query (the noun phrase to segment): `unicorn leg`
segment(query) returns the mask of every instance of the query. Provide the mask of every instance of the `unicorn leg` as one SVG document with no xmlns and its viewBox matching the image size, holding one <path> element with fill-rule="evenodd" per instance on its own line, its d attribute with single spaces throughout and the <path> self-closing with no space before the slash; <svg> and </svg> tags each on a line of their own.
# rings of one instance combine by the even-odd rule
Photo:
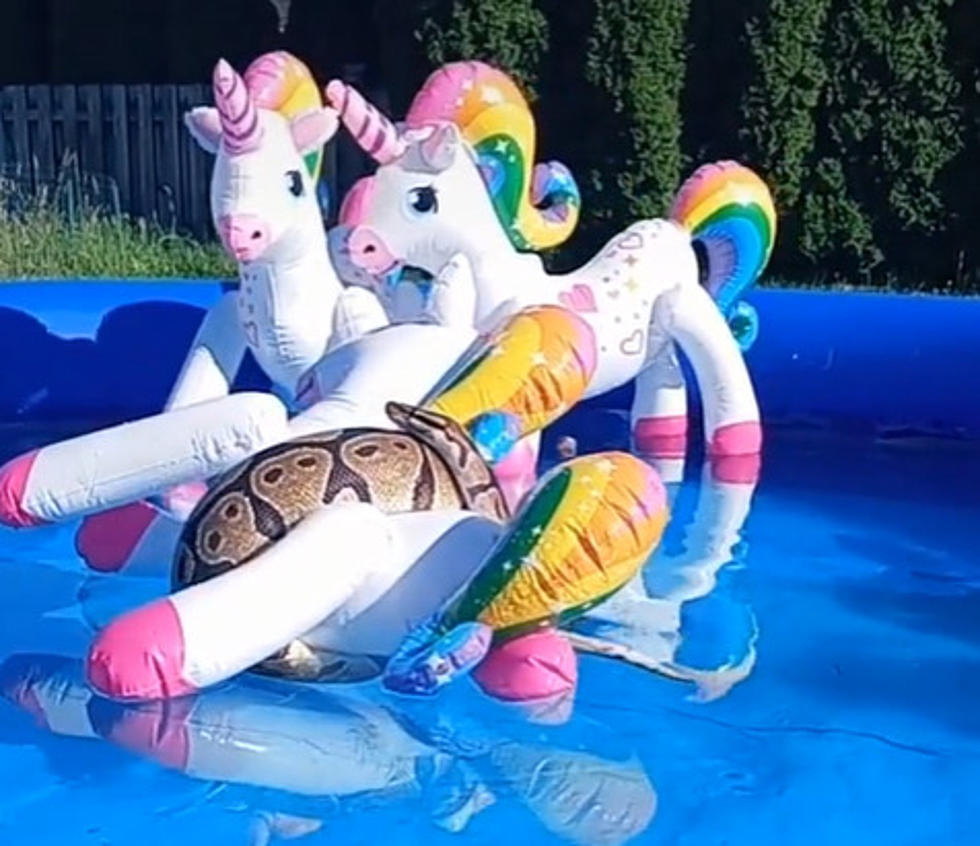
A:
<svg viewBox="0 0 980 846">
<path fill-rule="evenodd" d="M 17 457 L 0 469 L 0 523 L 18 528 L 57 522 L 133 502 L 188 482 L 208 478 L 233 466 L 260 449 L 284 438 L 286 431 L 286 410 L 276 398 L 266 394 L 240 393 L 77 437 Z"/>
<path fill-rule="evenodd" d="M 646 457 L 657 460 L 659 470 L 667 481 L 683 473 L 683 459 L 686 454 L 688 421 L 686 387 L 675 347 L 672 343 L 665 343 L 649 363 L 636 377 L 634 398 L 631 413 L 631 430 L 635 450 Z M 679 465 L 680 473 L 671 465 Z"/>
<path fill-rule="evenodd" d="M 99 634 L 88 656 L 88 678 L 97 690 L 113 699 L 144 700 L 184 695 L 229 678 L 278 652 L 285 646 L 326 624 L 336 629 L 377 612 L 375 608 L 408 571 L 423 565 L 430 573 L 440 571 L 436 564 L 461 559 L 457 567 L 466 563 L 465 551 L 474 545 L 482 552 L 490 542 L 495 525 L 464 511 L 386 514 L 365 503 L 326 506 L 301 522 L 282 539 L 244 565 L 122 615 Z M 398 617 L 405 610 L 388 606 L 393 619 L 379 619 L 380 626 L 406 627 L 412 623 Z M 429 605 L 422 610 L 430 614 L 439 598 L 429 582 Z M 453 537 L 448 546 L 440 541 L 449 534 Z M 454 531 L 462 523 L 462 537 Z M 349 646 L 343 639 L 337 645 L 342 648 Z M 432 549 L 437 561 L 429 561 Z"/>
<path fill-rule="evenodd" d="M 475 666 L 489 647 L 488 630 L 500 639 L 556 621 L 572 620 L 626 584 L 643 565 L 659 541 L 667 520 L 665 491 L 655 471 L 642 460 L 625 453 L 608 452 L 580 457 L 557 466 L 542 479 L 507 531 L 489 553 L 472 579 L 445 609 L 410 635 L 389 662 L 382 682 L 391 690 L 412 694 L 430 694 Z"/>
<path fill-rule="evenodd" d="M 236 293 L 230 292 L 225 294 L 207 313 L 199 329 L 183 366 L 164 408 L 168 411 L 218 398 L 227 394 L 245 354 L 246 344 L 244 337 L 238 326 Z"/>
<path fill-rule="evenodd" d="M 363 287 L 353 286 L 343 289 L 338 296 L 334 309 L 332 328 L 327 351 L 348 343 L 364 335 L 388 325 L 388 318 L 381 303 L 373 292 Z"/>
<path fill-rule="evenodd" d="M 573 312 L 554 306 L 528 308 L 507 319 L 500 328 L 470 348 L 429 395 L 424 404 L 466 426 L 485 458 L 492 463 L 509 505 L 514 508 L 535 483 L 540 432 L 582 398 L 596 368 L 596 350 L 591 328 Z"/>
<path fill-rule="evenodd" d="M 203 478 L 195 478 L 176 485 L 160 494 L 159 500 L 165 511 L 143 499 L 85 516 L 75 537 L 75 548 L 81 559 L 89 568 L 99 572 L 124 572 L 128 575 L 159 575 L 167 571 L 183 524 L 197 503 L 207 491 L 207 485 Z M 285 436 L 285 432 L 275 433 L 282 424 L 274 423 L 273 430 L 263 437 L 271 443 Z"/>
<path fill-rule="evenodd" d="M 699 286 L 679 286 L 675 291 L 663 297 L 656 307 L 655 318 L 682 348 L 693 366 L 701 392 L 704 414 L 704 428 L 709 454 L 714 457 L 755 455 L 760 452 L 762 436 L 758 407 L 748 371 L 740 351 L 723 317 L 707 292 Z"/>
<path fill-rule="evenodd" d="M 361 504 L 323 509 L 305 520 L 277 544 L 245 565 L 120 616 L 98 635 L 89 652 L 87 670 L 89 681 L 101 694 L 120 700 L 151 700 L 188 694 L 227 678 L 264 659 L 319 622 L 347 600 L 371 569 L 387 562 L 393 545 L 380 511 Z M 310 554 L 311 550 L 331 550 L 332 563 Z"/>
<path fill-rule="evenodd" d="M 124 573 L 128 576 L 161 577 L 168 575 L 184 522 L 161 512 L 145 501 L 138 501 L 85 517 L 75 537 L 75 549 L 79 556 L 90 569 L 103 573 Z"/>
<path fill-rule="evenodd" d="M 525 704 L 534 704 L 530 714 L 535 720 L 545 718 L 568 718 L 578 678 L 578 662 L 572 645 L 567 638 L 567 634 L 548 626 L 505 641 L 491 649 L 486 658 L 475 670 L 474 679 L 485 693 L 500 700 Z"/>
<path fill-rule="evenodd" d="M 463 253 L 454 256 L 440 271 L 434 280 L 431 291 L 425 306 L 427 316 L 434 322 L 440 325 L 473 327 L 475 320 L 477 293 L 471 264 Z"/>
<path fill-rule="evenodd" d="M 229 292 L 210 308 L 203 320 L 164 408 L 167 412 L 226 396 L 244 355 L 246 342 L 237 326 L 235 293 Z M 87 565 L 98 571 L 117 571 L 127 566 L 132 555 L 139 559 L 143 553 L 156 554 L 160 547 L 160 538 L 170 530 L 169 521 L 158 514 L 157 509 L 144 502 L 134 502 L 89 516 L 84 520 L 76 539 L 76 548 Z M 187 513 L 206 490 L 202 481 L 194 480 L 163 493 L 163 500 L 178 513 Z"/>
</svg>

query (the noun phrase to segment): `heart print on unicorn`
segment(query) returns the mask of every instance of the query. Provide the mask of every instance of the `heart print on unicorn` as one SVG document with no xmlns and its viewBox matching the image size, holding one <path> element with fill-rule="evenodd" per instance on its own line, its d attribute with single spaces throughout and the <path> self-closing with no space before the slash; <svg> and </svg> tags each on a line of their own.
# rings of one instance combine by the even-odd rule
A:
<svg viewBox="0 0 980 846">
<path fill-rule="evenodd" d="M 586 265 L 564 276 L 547 273 L 537 252 L 564 243 L 575 229 L 581 205 L 579 190 L 569 170 L 558 162 L 535 164 L 535 122 L 525 98 L 508 75 L 481 62 L 457 62 L 436 70 L 417 94 L 402 124 L 396 126 L 352 87 L 335 79 L 326 89 L 327 98 L 359 145 L 379 163 L 376 172 L 355 184 L 343 202 L 340 228 L 344 258 L 358 278 L 388 279 L 401 267 L 419 268 L 436 277 L 448 262 L 468 262 L 475 289 L 474 324 L 483 331 L 494 326 L 503 316 L 531 306 L 558 305 L 579 315 L 594 332 L 597 364 L 585 397 L 596 396 L 635 379 L 632 430 L 637 448 L 655 455 L 684 453 L 687 424 L 686 393 L 675 345 L 689 357 L 704 398 L 704 433 L 711 455 L 754 455 L 762 448 L 759 412 L 749 374 L 725 316 L 736 315 L 745 327 L 748 308 L 738 296 L 757 279 L 769 259 L 775 234 L 775 211 L 767 186 L 749 169 L 732 161 L 704 165 L 682 185 L 667 218 L 638 221 L 616 236 Z"/>
</svg>

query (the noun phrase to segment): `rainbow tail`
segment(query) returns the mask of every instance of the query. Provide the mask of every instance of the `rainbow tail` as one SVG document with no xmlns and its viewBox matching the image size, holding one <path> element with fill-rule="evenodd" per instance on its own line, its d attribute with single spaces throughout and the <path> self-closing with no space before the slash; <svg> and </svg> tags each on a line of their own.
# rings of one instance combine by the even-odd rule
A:
<svg viewBox="0 0 980 846">
<path fill-rule="evenodd" d="M 754 308 L 739 298 L 760 276 L 771 255 L 776 233 L 776 212 L 768 186 L 752 171 L 733 160 L 702 165 L 680 188 L 670 212 L 670 218 L 689 230 L 698 256 L 702 284 L 710 293 L 727 319 L 736 339 L 743 350 L 748 349 L 758 334 L 758 321 Z"/>
</svg>

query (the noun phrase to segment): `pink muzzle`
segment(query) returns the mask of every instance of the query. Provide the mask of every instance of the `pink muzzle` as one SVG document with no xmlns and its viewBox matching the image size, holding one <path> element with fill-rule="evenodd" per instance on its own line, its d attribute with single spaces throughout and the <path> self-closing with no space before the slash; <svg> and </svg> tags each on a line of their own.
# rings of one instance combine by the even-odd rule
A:
<svg viewBox="0 0 980 846">
<path fill-rule="evenodd" d="M 347 246 L 351 262 L 358 268 L 376 276 L 382 275 L 394 267 L 398 262 L 379 234 L 370 227 L 361 224 L 367 218 L 369 209 L 376 187 L 375 177 L 364 177 L 355 182 L 344 198 L 339 213 L 339 225 L 351 228 L 347 238 Z"/>
<path fill-rule="evenodd" d="M 348 247 L 350 258 L 354 265 L 376 276 L 382 276 L 393 268 L 397 263 L 396 259 L 380 236 L 371 227 L 357 226 L 348 234 Z"/>
<path fill-rule="evenodd" d="M 258 259 L 270 245 L 270 228 L 267 222 L 257 215 L 245 214 L 223 215 L 218 222 L 219 235 L 227 252 L 238 261 L 252 261 Z"/>
</svg>

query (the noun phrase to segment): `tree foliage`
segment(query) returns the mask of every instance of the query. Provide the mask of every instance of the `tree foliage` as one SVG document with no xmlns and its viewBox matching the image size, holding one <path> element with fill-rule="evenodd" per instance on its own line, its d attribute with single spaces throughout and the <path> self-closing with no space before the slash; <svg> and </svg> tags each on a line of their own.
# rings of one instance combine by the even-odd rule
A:
<svg viewBox="0 0 980 846">
<path fill-rule="evenodd" d="M 779 257 L 789 265 L 800 266 L 800 257 L 835 274 L 869 280 L 885 261 L 923 268 L 923 239 L 941 230 L 950 213 L 942 182 L 943 172 L 964 146 L 956 100 L 960 91 L 946 54 L 945 0 L 771 0 L 766 18 L 749 23 L 748 38 L 756 75 L 745 96 L 744 129 L 751 159 L 757 160 L 772 184 L 785 225 Z"/>
<path fill-rule="evenodd" d="M 946 28 L 941 16 L 950 0 L 850 0 L 835 17 L 829 36 L 831 78 L 826 107 L 826 145 L 831 162 L 836 160 L 851 203 L 873 235 L 873 256 L 863 250 L 856 270 L 865 273 L 886 256 L 911 264 L 917 257 L 907 248 L 942 229 L 949 212 L 938 181 L 941 173 L 962 148 L 962 129 L 955 105 L 959 87 L 949 69 L 945 48 Z M 801 245 L 813 259 L 828 251 L 846 234 L 820 220 L 809 221 L 809 243 Z M 833 185 L 827 200 L 841 196 Z"/>
<path fill-rule="evenodd" d="M 584 75 L 599 97 L 598 127 L 602 128 L 604 139 L 590 170 L 594 218 L 618 221 L 663 215 L 678 185 L 682 172 L 680 97 L 685 78 L 685 32 L 690 0 L 594 0 L 595 15 L 587 45 Z"/>
<path fill-rule="evenodd" d="M 469 59 L 488 61 L 509 72 L 532 98 L 538 78 L 540 64 L 548 45 L 548 21 L 533 0 L 453 0 L 431 9 L 419 32 L 425 54 L 433 68 L 454 60 Z"/>
<path fill-rule="evenodd" d="M 827 21 L 833 0 L 772 0 L 766 18 L 753 18 L 747 25 L 749 48 L 757 71 L 743 99 L 744 132 L 753 161 L 761 168 L 772 183 L 777 204 L 783 208 L 795 207 L 800 198 L 815 149 L 818 110 L 826 94 L 829 76 L 823 53 Z"/>
<path fill-rule="evenodd" d="M 441 63 L 461 58 L 485 59 L 512 73 L 535 100 L 541 158 L 560 158 L 570 165 L 583 190 L 583 224 L 561 261 L 585 259 L 611 234 L 637 218 L 662 215 L 685 174 L 707 158 L 738 157 L 759 171 L 772 187 L 782 220 L 771 272 L 789 278 L 842 277 L 851 282 L 963 287 L 980 282 L 980 249 L 974 236 L 980 205 L 980 4 L 951 0 L 746 0 L 736 6 L 705 0 L 376 0 L 387 87 L 397 90 L 392 102 L 403 108 L 424 77 Z"/>
</svg>

